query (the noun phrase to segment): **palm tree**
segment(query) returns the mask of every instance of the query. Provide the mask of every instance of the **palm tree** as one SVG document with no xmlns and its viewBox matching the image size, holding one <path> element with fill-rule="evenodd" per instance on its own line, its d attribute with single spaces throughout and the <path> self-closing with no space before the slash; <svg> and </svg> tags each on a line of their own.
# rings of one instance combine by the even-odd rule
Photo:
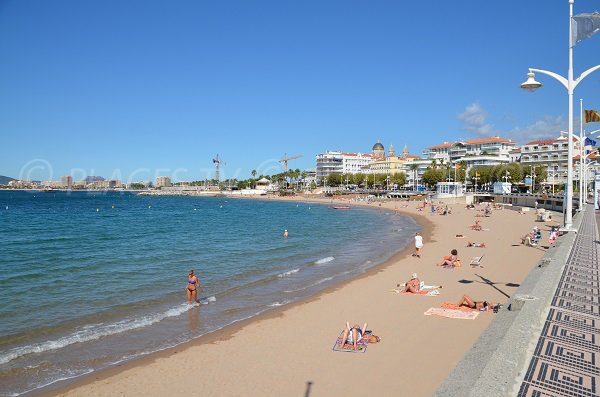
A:
<svg viewBox="0 0 600 397">
<path fill-rule="evenodd" d="M 254 168 L 251 172 L 252 177 L 254 180 L 254 188 L 256 188 L 256 183 L 255 183 L 257 172 Z"/>
</svg>

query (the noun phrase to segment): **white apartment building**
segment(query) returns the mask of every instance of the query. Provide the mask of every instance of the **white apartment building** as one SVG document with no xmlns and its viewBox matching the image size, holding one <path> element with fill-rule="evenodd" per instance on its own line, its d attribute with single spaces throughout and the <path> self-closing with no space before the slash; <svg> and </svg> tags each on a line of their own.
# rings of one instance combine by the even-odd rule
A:
<svg viewBox="0 0 600 397">
<path fill-rule="evenodd" d="M 548 180 L 553 184 L 561 184 L 566 182 L 567 177 L 568 155 L 568 138 L 562 135 L 555 139 L 547 139 L 531 141 L 521 147 L 521 163 L 527 170 L 527 166 L 546 166 L 548 174 Z M 574 156 L 579 153 L 579 141 L 574 136 L 573 140 Z M 579 177 L 575 174 L 575 178 Z"/>
<path fill-rule="evenodd" d="M 363 168 L 368 166 L 373 160 L 372 155 L 370 154 L 352 153 L 346 153 L 338 151 L 328 151 L 324 153 L 316 155 L 316 178 L 319 184 L 325 178 L 333 173 L 346 174 L 354 174 L 363 172 Z"/>
<path fill-rule="evenodd" d="M 417 156 L 407 155 L 402 165 L 402 170 L 406 175 L 406 184 L 410 186 L 416 186 L 422 184 L 422 176 L 425 172 L 431 165 L 431 159 L 424 159 Z"/>
<path fill-rule="evenodd" d="M 467 169 L 475 165 L 491 165 L 504 164 L 510 162 L 510 151 L 515 147 L 515 142 L 509 139 L 504 139 L 497 136 L 493 137 L 452 142 L 447 142 L 426 148 L 423 153 L 425 158 L 446 164 L 450 163 L 454 164 L 463 160 L 467 162 Z"/>
</svg>

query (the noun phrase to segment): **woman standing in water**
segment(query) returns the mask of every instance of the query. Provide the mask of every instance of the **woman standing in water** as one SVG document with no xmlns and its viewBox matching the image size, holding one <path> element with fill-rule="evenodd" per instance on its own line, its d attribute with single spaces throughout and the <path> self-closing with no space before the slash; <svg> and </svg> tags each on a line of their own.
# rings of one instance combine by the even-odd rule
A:
<svg viewBox="0 0 600 397">
<path fill-rule="evenodd" d="M 198 279 L 194 274 L 194 270 L 190 270 L 188 277 L 188 284 L 186 288 L 187 292 L 187 296 L 188 304 L 192 304 L 192 300 L 196 302 L 196 303 L 200 303 L 197 297 L 198 288 L 202 292 L 202 288 L 199 283 Z"/>
</svg>

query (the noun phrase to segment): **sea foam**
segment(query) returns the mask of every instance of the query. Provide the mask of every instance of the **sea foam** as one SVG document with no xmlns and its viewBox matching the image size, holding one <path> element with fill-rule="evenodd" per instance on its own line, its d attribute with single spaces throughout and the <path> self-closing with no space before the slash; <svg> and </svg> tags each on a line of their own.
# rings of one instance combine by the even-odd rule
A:
<svg viewBox="0 0 600 397">
<path fill-rule="evenodd" d="M 106 336 L 117 334 L 135 329 L 143 328 L 159 322 L 166 318 L 177 316 L 189 310 L 194 306 L 183 304 L 169 309 L 164 312 L 116 322 L 108 324 L 99 324 L 96 326 L 87 325 L 66 336 L 57 339 L 29 345 L 21 346 L 11 349 L 0 355 L 0 364 L 4 364 L 23 356 L 35 353 L 41 353 L 52 350 L 57 350 L 73 344 L 95 340 L 99 339 Z"/>
<path fill-rule="evenodd" d="M 332 256 L 328 257 L 326 257 L 318 260 L 314 262 L 314 264 L 318 265 L 320 264 L 324 264 L 333 261 L 335 258 Z"/>
</svg>

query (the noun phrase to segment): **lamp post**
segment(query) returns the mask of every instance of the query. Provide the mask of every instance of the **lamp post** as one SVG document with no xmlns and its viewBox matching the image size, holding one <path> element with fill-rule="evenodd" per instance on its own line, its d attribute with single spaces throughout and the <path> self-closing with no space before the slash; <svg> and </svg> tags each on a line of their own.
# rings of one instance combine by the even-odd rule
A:
<svg viewBox="0 0 600 397">
<path fill-rule="evenodd" d="M 578 84 L 586 78 L 590 74 L 599 69 L 600 65 L 597 65 L 585 71 L 576 79 L 573 78 L 573 45 L 572 28 L 573 8 L 574 0 L 569 0 L 569 44 L 568 57 L 569 64 L 567 78 L 553 72 L 539 69 L 529 68 L 528 78 L 527 81 L 521 84 L 521 88 L 531 91 L 541 87 L 543 85 L 535 80 L 535 73 L 540 73 L 552 77 L 562 84 L 567 89 L 568 95 L 568 156 L 567 173 L 566 196 L 566 213 L 564 219 L 564 230 L 573 230 L 572 210 L 573 186 L 572 187 L 573 179 L 573 93 Z"/>
<path fill-rule="evenodd" d="M 506 175 L 502 177 L 505 181 L 505 183 L 508 183 L 508 181 L 510 178 L 510 171 L 509 173 L 506 169 L 505 174 Z"/>
<path fill-rule="evenodd" d="M 549 173 L 548 176 L 552 177 L 551 188 L 552 186 L 552 194 L 554 194 L 555 177 L 559 175 L 555 173 Z"/>
</svg>

